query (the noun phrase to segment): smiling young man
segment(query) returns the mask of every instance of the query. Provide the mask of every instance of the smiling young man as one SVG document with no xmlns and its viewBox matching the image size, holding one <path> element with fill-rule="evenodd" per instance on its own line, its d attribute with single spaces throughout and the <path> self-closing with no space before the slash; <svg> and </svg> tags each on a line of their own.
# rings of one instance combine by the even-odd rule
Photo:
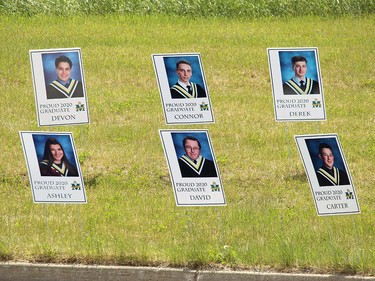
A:
<svg viewBox="0 0 375 281">
<path fill-rule="evenodd" d="M 323 162 L 322 167 L 317 170 L 316 173 L 318 180 L 320 186 L 329 186 L 346 185 L 350 185 L 349 180 L 346 172 L 338 168 L 334 167 L 334 157 L 331 146 L 325 143 L 321 143 L 319 146 L 319 157 Z"/>
<path fill-rule="evenodd" d="M 192 66 L 187 60 L 181 60 L 176 63 L 176 73 L 178 77 L 177 83 L 170 88 L 171 94 L 172 99 L 189 98 L 199 98 L 206 97 L 206 92 L 199 84 L 189 81 L 192 76 Z"/>
<path fill-rule="evenodd" d="M 83 92 L 82 83 L 79 81 L 71 78 L 72 61 L 66 56 L 60 56 L 55 59 L 55 65 L 56 69 L 57 79 L 51 82 L 47 87 L 47 99 L 68 98 L 83 97 Z"/>
<path fill-rule="evenodd" d="M 214 162 L 205 158 L 200 154 L 201 150 L 201 145 L 198 139 L 192 136 L 188 136 L 183 139 L 183 145 L 185 152 L 185 154 L 181 156 L 178 160 L 181 172 L 182 177 L 217 177 L 217 174 Z"/>
<path fill-rule="evenodd" d="M 319 86 L 318 82 L 310 78 L 306 77 L 307 69 L 307 59 L 302 56 L 295 56 L 291 58 L 292 68 L 294 72 L 294 77 L 283 83 L 283 87 L 284 95 L 302 95 L 315 94 L 319 94 Z"/>
</svg>

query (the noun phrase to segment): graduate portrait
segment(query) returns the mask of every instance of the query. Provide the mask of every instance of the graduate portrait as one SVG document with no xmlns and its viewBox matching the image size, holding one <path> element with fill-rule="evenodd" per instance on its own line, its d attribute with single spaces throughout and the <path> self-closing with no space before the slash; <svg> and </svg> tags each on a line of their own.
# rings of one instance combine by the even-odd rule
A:
<svg viewBox="0 0 375 281">
<path fill-rule="evenodd" d="M 203 98 L 207 98 L 207 92 L 206 85 L 200 60 L 198 55 L 182 55 L 180 56 L 164 56 L 163 58 L 168 81 L 170 93 L 172 99 L 182 99 Z"/>
<path fill-rule="evenodd" d="M 215 161 L 206 133 L 202 132 L 182 132 L 180 133 L 172 132 L 171 135 L 175 149 L 182 178 L 207 177 L 218 177 L 218 173 L 216 168 Z"/>
<path fill-rule="evenodd" d="M 55 52 L 46 52 L 41 54 L 44 76 L 46 91 L 46 99 L 80 98 L 86 94 L 84 93 L 82 68 L 80 57 L 80 53 L 77 51 L 68 51 L 66 52 L 59 51 Z"/>
<path fill-rule="evenodd" d="M 78 177 L 79 175 L 77 167 L 76 158 L 74 153 L 74 149 L 69 135 L 56 135 L 50 134 L 46 135 L 40 134 L 32 134 L 32 137 L 34 144 L 40 171 L 40 176 L 57 177 Z"/>
<path fill-rule="evenodd" d="M 346 167 L 346 163 L 344 163 L 343 157 L 337 142 L 337 139 L 332 137 L 333 138 L 323 138 L 305 139 L 306 145 L 309 152 L 314 169 L 314 172 L 317 179 L 320 187 L 336 186 L 345 185 L 350 185 L 350 182 Z"/>
<path fill-rule="evenodd" d="M 280 67 L 282 79 L 282 86 L 284 95 L 317 95 L 321 93 L 320 84 L 319 70 L 316 62 L 317 62 L 316 53 L 312 50 L 286 50 L 284 51 L 279 51 L 279 55 Z"/>
</svg>

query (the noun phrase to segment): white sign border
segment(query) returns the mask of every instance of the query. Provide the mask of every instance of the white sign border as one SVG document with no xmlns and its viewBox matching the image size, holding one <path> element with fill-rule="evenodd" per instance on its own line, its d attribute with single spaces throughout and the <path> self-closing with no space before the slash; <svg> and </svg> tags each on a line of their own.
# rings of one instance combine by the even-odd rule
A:
<svg viewBox="0 0 375 281">
<path fill-rule="evenodd" d="M 212 108 L 212 104 L 203 68 L 203 65 L 200 53 L 167 53 L 163 54 L 153 54 L 151 55 L 155 72 L 160 95 L 161 101 L 163 107 L 165 122 L 168 125 L 185 125 L 196 124 L 215 123 L 214 114 Z M 199 61 L 201 74 L 204 85 L 203 86 L 205 90 L 206 94 L 206 98 L 182 99 L 172 99 L 170 96 L 170 90 L 167 73 L 165 67 L 164 60 L 163 62 L 164 57 L 189 57 L 187 56 L 197 57 Z M 197 109 L 200 107 L 200 103 L 205 103 L 209 108 L 209 112 L 199 112 L 206 115 L 203 121 L 197 121 L 194 119 L 191 121 L 187 120 L 183 122 L 178 120 L 174 122 L 168 117 L 169 115 L 167 111 L 168 104 L 180 104 L 185 103 L 182 107 L 186 107 L 187 104 L 195 103 L 195 105 L 189 107 L 192 109 Z M 189 114 L 189 111 L 185 112 Z"/>
<path fill-rule="evenodd" d="M 227 204 L 219 169 L 216 160 L 212 146 L 208 130 L 207 129 L 185 130 L 180 129 L 176 130 L 168 129 L 160 129 L 159 132 L 165 156 L 167 163 L 170 176 L 172 183 L 173 190 L 176 204 L 178 206 L 190 207 L 191 206 L 226 206 Z M 178 157 L 175 150 L 173 146 L 173 141 L 168 144 L 163 134 L 167 134 L 171 138 L 171 133 L 184 133 L 188 134 L 201 133 L 205 133 L 206 135 L 210 150 L 217 173 L 217 177 L 208 177 L 182 178 L 180 175 L 180 170 L 178 162 Z M 178 181 L 193 182 L 198 180 L 202 180 L 206 182 L 219 182 L 220 191 L 222 202 L 205 204 L 199 203 L 195 204 L 191 204 L 181 203 L 181 199 L 177 190 L 176 182 Z"/>
<path fill-rule="evenodd" d="M 46 126 L 76 125 L 85 124 L 90 124 L 88 100 L 84 75 L 84 70 L 81 51 L 81 48 L 58 48 L 56 49 L 49 49 L 29 50 L 30 61 L 34 91 L 37 118 L 39 127 Z M 83 101 L 85 106 L 85 113 L 82 118 L 82 121 L 74 122 L 57 122 L 53 123 L 43 122 L 41 117 L 39 113 L 39 106 L 43 101 L 47 102 L 48 100 L 42 96 L 46 93 L 45 87 L 45 83 L 43 69 L 43 65 L 40 65 L 33 56 L 37 55 L 38 56 L 44 53 L 59 53 L 63 52 L 77 52 L 78 54 L 80 69 L 80 74 L 81 74 L 84 97 L 80 98 L 74 98 L 75 101 L 79 102 Z M 62 99 L 53 99 L 54 104 L 65 103 L 66 101 L 72 99 Z M 53 105 L 53 102 L 49 102 Z"/>
<path fill-rule="evenodd" d="M 350 171 L 345 158 L 338 136 L 335 132 L 331 134 L 322 134 L 300 135 L 296 135 L 294 136 L 299 152 L 302 162 L 303 162 L 305 171 L 308 178 L 317 213 L 319 216 L 340 215 L 360 214 L 360 209 L 357 196 L 355 190 L 351 176 Z M 306 144 L 306 139 L 327 139 L 329 138 L 333 138 L 336 140 L 337 146 L 341 155 L 343 163 L 345 167 L 348 177 L 350 185 L 346 185 L 331 187 L 320 187 L 312 161 L 311 157 Z M 329 192 L 332 189 L 340 189 L 338 190 L 350 189 L 354 196 L 356 209 L 351 211 L 343 212 L 323 212 L 320 202 L 317 199 L 316 192 L 320 192 L 325 191 Z M 335 194 L 328 194 L 328 196 L 335 196 Z M 345 195 L 343 192 L 342 194 L 344 197 Z"/>
<path fill-rule="evenodd" d="M 268 59 L 269 65 L 269 69 L 272 91 L 273 96 L 274 112 L 275 121 L 280 122 L 289 122 L 312 121 L 326 121 L 327 119 L 323 87 L 319 55 L 317 47 L 290 47 L 288 48 L 267 48 Z M 303 51 L 314 51 L 315 55 L 315 61 L 317 69 L 319 87 L 321 99 L 321 104 L 323 112 L 323 116 L 318 118 L 281 118 L 278 113 L 276 99 L 279 94 L 278 93 L 277 88 L 280 87 L 282 92 L 282 84 L 281 75 L 280 62 L 278 56 L 279 51 L 296 51 L 294 52 Z M 277 58 L 272 58 L 271 51 L 277 52 Z M 303 98 L 307 96 L 301 96 L 298 98 Z"/>
<path fill-rule="evenodd" d="M 27 168 L 29 177 L 30 185 L 32 191 L 33 201 L 35 203 L 62 204 L 86 204 L 87 200 L 85 188 L 81 170 L 75 147 L 74 140 L 71 132 L 51 132 L 29 131 L 19 131 L 20 136 Z M 44 181 L 50 181 L 65 179 L 69 178 L 71 182 L 79 179 L 79 183 L 81 186 L 81 190 L 82 194 L 81 196 L 82 200 L 71 201 L 53 201 L 39 200 L 34 189 L 33 181 L 42 177 L 40 175 L 34 172 L 34 170 L 39 170 L 39 163 L 37 155 L 33 141 L 26 142 L 25 138 L 32 138 L 32 135 L 43 135 L 47 136 L 49 135 L 54 136 L 58 135 L 65 136 L 69 136 L 71 143 L 75 161 L 77 166 L 78 177 L 52 177 L 42 176 Z"/>
</svg>

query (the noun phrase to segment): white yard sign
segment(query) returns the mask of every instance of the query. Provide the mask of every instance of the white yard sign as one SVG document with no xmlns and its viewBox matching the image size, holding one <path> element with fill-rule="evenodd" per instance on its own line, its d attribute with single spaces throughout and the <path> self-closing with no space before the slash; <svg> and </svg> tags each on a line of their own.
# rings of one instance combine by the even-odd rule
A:
<svg viewBox="0 0 375 281">
<path fill-rule="evenodd" d="M 156 54 L 152 55 L 153 62 L 158 84 L 165 116 L 166 124 L 188 124 L 213 123 L 214 119 L 208 90 L 202 66 L 200 54 L 192 53 L 194 54 Z"/>
<path fill-rule="evenodd" d="M 326 120 L 326 115 L 323 91 L 319 62 L 318 52 L 317 48 L 298 48 L 280 49 L 268 48 L 268 56 L 273 96 L 275 116 L 276 121 L 319 121 Z"/>
<path fill-rule="evenodd" d="M 173 186 L 174 193 L 177 206 L 215 206 L 226 205 L 225 196 L 219 172 L 207 130 L 160 130 L 160 134 Z"/>
<path fill-rule="evenodd" d="M 30 57 L 35 96 L 37 117 L 38 117 L 38 126 L 72 125 L 89 123 L 88 105 L 84 79 L 83 67 L 80 48 L 74 49 L 60 49 L 38 50 L 30 50 Z"/>
<path fill-rule="evenodd" d="M 351 214 L 360 213 L 357 197 L 350 174 L 337 134 L 326 134 L 324 135 L 307 135 L 295 136 L 295 138 L 309 181 L 316 208 L 318 215 L 330 215 Z"/>
<path fill-rule="evenodd" d="M 25 132 L 20 132 L 20 135 L 24 151 L 32 192 L 34 203 L 87 203 L 86 198 L 84 184 L 78 160 L 75 149 L 73 138 L 71 133 Z"/>
</svg>

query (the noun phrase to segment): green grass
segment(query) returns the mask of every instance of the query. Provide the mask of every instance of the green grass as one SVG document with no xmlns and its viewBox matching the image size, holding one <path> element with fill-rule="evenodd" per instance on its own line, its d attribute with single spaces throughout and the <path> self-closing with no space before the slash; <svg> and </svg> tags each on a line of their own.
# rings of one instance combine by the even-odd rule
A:
<svg viewBox="0 0 375 281">
<path fill-rule="evenodd" d="M 338 0 L 334 1 L 330 0 L 251 0 L 247 1 L 239 0 L 192 0 L 186 1 L 164 0 L 93 0 L 89 1 L 71 0 L 2 0 L 0 3 L 0 13 L 10 15 L 23 15 L 30 16 L 42 14 L 57 15 L 105 15 L 109 14 L 152 15 L 158 14 L 197 17 L 218 17 L 241 18 L 284 17 L 307 15 L 324 16 L 365 15 L 373 14 L 375 11 L 375 4 L 374 0 Z"/>
<path fill-rule="evenodd" d="M 374 159 L 375 145 L 373 132 L 374 116 L 372 103 L 375 86 L 374 16 L 333 18 L 303 17 L 296 18 L 247 20 L 152 16 L 113 16 L 53 17 L 38 16 L 30 18 L 11 16 L 0 16 L 1 62 L 0 144 L 2 149 L 0 172 L 0 259 L 5 260 L 183 266 L 193 268 L 210 266 L 285 271 L 304 271 L 375 275 Z M 28 50 L 33 49 L 60 48 L 81 46 L 90 110 L 91 125 L 37 128 L 33 88 Z M 80 159 L 88 197 L 88 205 L 47 205 L 33 204 L 18 130 L 72 131 Z M 165 128 L 208 128 L 224 185 L 228 207 L 176 208 L 158 130 Z M 313 46 L 319 49 L 328 120 L 324 122 L 275 123 L 274 119 L 266 47 L 296 47 Z M 317 217 L 308 182 L 293 138 L 294 134 L 329 133 L 338 133 L 355 184 L 362 214 L 350 216 Z M 216 123 L 204 126 L 166 126 L 150 54 L 167 52 L 200 52 L 214 109 Z"/>
</svg>

